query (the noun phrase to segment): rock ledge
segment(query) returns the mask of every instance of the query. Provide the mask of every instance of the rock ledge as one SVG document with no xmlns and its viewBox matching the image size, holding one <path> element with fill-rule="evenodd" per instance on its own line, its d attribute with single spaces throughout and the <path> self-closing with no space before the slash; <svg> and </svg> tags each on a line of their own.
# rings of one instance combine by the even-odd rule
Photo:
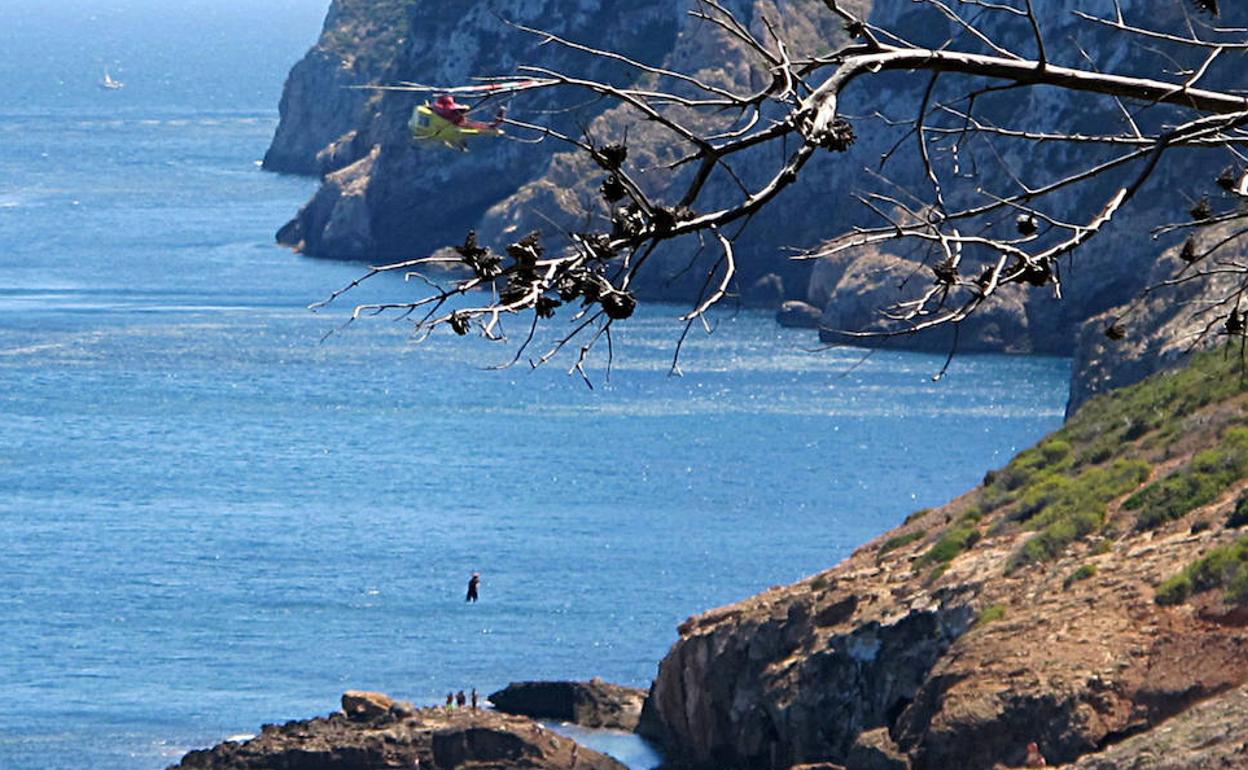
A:
<svg viewBox="0 0 1248 770">
<path fill-rule="evenodd" d="M 636 729 L 647 693 L 645 690 L 607 683 L 598 678 L 587 682 L 563 681 L 531 681 L 512 683 L 506 688 L 490 695 L 488 699 L 499 711 L 536 718 L 555 719 L 570 722 L 587 727 L 617 729 L 632 731 Z"/>
</svg>

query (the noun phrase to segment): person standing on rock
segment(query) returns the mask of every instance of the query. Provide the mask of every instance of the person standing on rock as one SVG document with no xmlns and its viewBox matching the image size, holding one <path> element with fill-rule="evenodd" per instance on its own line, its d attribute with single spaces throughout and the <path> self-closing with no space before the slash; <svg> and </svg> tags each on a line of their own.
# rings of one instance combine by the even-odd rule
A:
<svg viewBox="0 0 1248 770">
<path fill-rule="evenodd" d="M 467 700 L 466 696 L 463 690 L 461 690 L 456 694 L 455 701 L 456 699 L 456 704 L 459 708 L 463 708 L 466 704 Z"/>
<path fill-rule="evenodd" d="M 478 695 L 477 691 L 474 686 L 471 691 L 471 709 L 474 711 L 478 710 Z"/>
<path fill-rule="evenodd" d="M 468 584 L 466 599 L 466 602 L 472 602 L 474 603 L 478 601 L 478 588 L 480 581 L 480 573 L 473 572 Z"/>
<path fill-rule="evenodd" d="M 453 708 L 454 700 L 454 696 L 453 692 L 448 692 L 446 698 L 445 706 L 448 711 Z"/>
</svg>

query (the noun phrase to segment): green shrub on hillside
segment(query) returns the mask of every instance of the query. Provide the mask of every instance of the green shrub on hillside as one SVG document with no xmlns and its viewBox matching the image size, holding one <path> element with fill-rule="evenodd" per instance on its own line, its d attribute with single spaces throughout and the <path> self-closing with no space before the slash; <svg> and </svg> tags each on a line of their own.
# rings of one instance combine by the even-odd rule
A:
<svg viewBox="0 0 1248 770">
<path fill-rule="evenodd" d="M 1158 586 L 1155 593 L 1155 600 L 1157 604 L 1167 606 L 1180 604 L 1188 599 L 1193 592 L 1190 578 L 1184 573 L 1180 573 L 1171 577 Z"/>
<path fill-rule="evenodd" d="M 1152 529 L 1183 516 L 1189 512 L 1213 501 L 1231 485 L 1248 474 L 1248 428 L 1237 427 L 1227 431 L 1219 446 L 1197 453 L 1188 465 L 1140 491 L 1126 501 L 1125 507 L 1130 510 L 1139 510 L 1136 527 L 1141 530 Z"/>
<path fill-rule="evenodd" d="M 1075 477 L 1063 476 L 1046 480 L 1027 493 L 1020 504 L 1019 514 L 1024 514 L 1028 527 L 1039 532 L 1017 551 L 1009 563 L 1011 569 L 1027 564 L 1048 561 L 1060 555 L 1069 544 L 1100 530 L 1105 518 L 1108 504 L 1143 483 L 1149 476 L 1150 466 L 1142 460 L 1119 459 L 1108 467 L 1090 467 Z"/>
<path fill-rule="evenodd" d="M 1073 450 L 1069 443 L 1059 438 L 1049 438 L 1034 447 L 1020 453 L 1003 469 L 988 474 L 985 478 L 986 487 L 981 498 L 980 510 L 984 512 L 990 511 L 1016 499 L 1019 491 L 1031 486 L 1038 479 L 1052 478 L 1073 466 Z"/>
<path fill-rule="evenodd" d="M 959 524 L 944 533 L 940 539 L 918 560 L 917 567 L 922 568 L 932 564 L 945 565 L 962 552 L 980 540 L 980 534 L 974 526 L 966 524 Z"/>
<path fill-rule="evenodd" d="M 910 544 L 924 537 L 926 533 L 924 530 L 916 530 L 911 532 L 898 535 L 890 538 L 881 545 L 878 551 L 878 555 L 882 556 L 890 551 Z"/>
<path fill-rule="evenodd" d="M 1156 590 L 1156 603 L 1163 605 L 1174 605 L 1186 601 L 1191 595 L 1223 587 L 1227 588 L 1226 599 L 1231 602 L 1242 603 L 1248 602 L 1248 536 L 1234 542 L 1214 549 L 1179 573 L 1163 582 Z"/>
<path fill-rule="evenodd" d="M 1056 435 L 1076 448 L 1077 464 L 1081 466 L 1102 462 L 1121 453 L 1123 446 L 1155 430 L 1176 435 L 1177 422 L 1208 404 L 1228 398 L 1248 388 L 1248 382 L 1241 376 L 1239 355 L 1227 355 L 1224 349 L 1194 355 L 1186 367 L 1156 375 L 1140 383 L 1088 401 Z"/>
<path fill-rule="evenodd" d="M 1105 529 L 1108 504 L 1148 482 L 1152 467 L 1143 459 L 1184 450 L 1186 440 L 1200 437 L 1198 428 L 1185 419 L 1205 407 L 1248 390 L 1248 378 L 1241 377 L 1241 358 L 1219 350 L 1192 356 L 1186 367 L 1154 375 L 1141 383 L 1090 400 L 1061 429 L 1035 447 L 1019 454 L 1005 467 L 988 473 L 973 508 L 974 518 L 964 517 L 921 557 L 922 565 L 946 564 L 966 547 L 977 520 L 1003 508 L 1009 514 L 988 521 L 989 532 L 1000 533 L 1022 526 L 1037 532 L 1010 559 L 1007 570 L 1057 557 L 1073 542 L 1098 532 L 1111 536 Z M 1196 506 L 1217 498 L 1234 480 L 1248 475 L 1248 428 L 1228 429 L 1220 446 L 1197 455 L 1187 468 L 1135 492 L 1129 500 L 1131 509 L 1141 511 L 1136 524 L 1143 529 L 1182 515 Z M 1248 498 L 1237 521 L 1248 525 Z M 1113 548 L 1107 539 L 1098 545 L 1099 553 Z M 1248 576 L 1243 589 L 1248 596 Z"/>
<path fill-rule="evenodd" d="M 1097 566 L 1094 564 L 1084 564 L 1066 578 L 1064 584 L 1068 587 L 1074 583 L 1092 578 L 1097 574 Z"/>
<path fill-rule="evenodd" d="M 904 524 L 909 524 L 918 519 L 926 515 L 933 510 L 930 508 L 924 508 L 914 512 L 907 516 L 903 523 Z"/>
<path fill-rule="evenodd" d="M 1228 581 L 1225 597 L 1225 601 L 1236 604 L 1248 604 L 1248 567 L 1240 570 Z"/>
<path fill-rule="evenodd" d="M 1006 606 L 1003 604 L 994 604 L 984 609 L 979 615 L 976 621 L 976 626 L 983 626 L 996 621 L 1003 619 L 1006 613 Z"/>
</svg>

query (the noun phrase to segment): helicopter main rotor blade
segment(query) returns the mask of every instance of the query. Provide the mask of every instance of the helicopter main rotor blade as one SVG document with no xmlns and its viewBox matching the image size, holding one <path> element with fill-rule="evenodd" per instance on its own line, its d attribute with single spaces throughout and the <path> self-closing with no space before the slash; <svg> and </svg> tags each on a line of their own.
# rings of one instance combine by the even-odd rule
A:
<svg viewBox="0 0 1248 770">
<path fill-rule="evenodd" d="M 347 86 L 348 89 L 401 92 L 476 95 L 489 95 L 516 92 L 555 85 L 560 81 L 553 79 L 523 79 L 502 78 L 474 85 L 446 87 L 409 82 L 402 82 L 392 85 L 369 85 Z"/>
</svg>

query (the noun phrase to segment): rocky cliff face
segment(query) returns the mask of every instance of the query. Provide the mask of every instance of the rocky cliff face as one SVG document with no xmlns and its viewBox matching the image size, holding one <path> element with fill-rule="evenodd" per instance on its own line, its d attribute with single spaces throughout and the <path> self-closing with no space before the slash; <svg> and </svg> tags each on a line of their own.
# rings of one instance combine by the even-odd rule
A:
<svg viewBox="0 0 1248 770">
<path fill-rule="evenodd" d="M 467 6 L 448 0 L 334 0 L 320 42 L 292 72 L 282 103 L 282 122 L 265 162 L 269 169 L 326 174 L 317 196 L 279 233 L 279 240 L 312 255 L 373 261 L 422 255 L 460 240 L 469 228 L 496 245 L 536 228 L 553 235 L 604 222 L 605 212 L 597 190 L 601 174 L 582 157 L 551 141 L 531 144 L 508 140 L 478 141 L 467 154 L 409 143 L 405 124 L 419 96 L 349 90 L 348 85 L 398 82 L 465 83 L 474 75 L 509 74 L 528 62 L 620 83 L 643 82 L 637 71 L 551 46 L 503 24 L 505 18 L 589 43 L 601 42 L 641 60 L 689 72 L 707 82 L 742 89 L 768 76 L 766 68 L 727 31 L 690 19 L 681 3 L 611 0 L 492 0 Z M 1085 321 L 1131 300 L 1155 277 L 1158 246 L 1147 233 L 1150 225 L 1183 217 L 1189 202 L 1208 192 L 1223 160 L 1196 153 L 1160 166 L 1146 189 L 1105 233 L 1063 266 L 1063 298 L 1050 291 L 1006 291 L 958 331 L 958 349 L 1069 355 L 1079 343 L 1071 405 L 1106 386 L 1131 382 L 1168 361 L 1179 329 L 1173 313 L 1150 314 L 1138 324 L 1141 340 L 1124 352 L 1102 351 L 1091 333 L 1078 336 Z M 842 332 L 879 330 L 882 308 L 917 294 L 932 280 L 927 255 L 880 248 L 809 263 L 789 261 L 787 247 L 816 247 L 823 236 L 879 221 L 847 195 L 875 184 L 863 168 L 874 168 L 899 136 L 875 121 L 858 120 L 858 141 L 847 154 L 823 156 L 809 166 L 799 181 L 737 237 L 738 289 L 745 300 L 775 305 L 786 299 L 802 299 L 825 311 L 820 324 L 824 341 L 878 344 Z M 631 166 L 652 196 L 669 198 L 685 177 L 657 170 L 675 158 L 666 130 L 629 112 L 567 94 L 527 94 L 511 103 L 513 118 L 563 121 L 574 134 L 586 127 L 599 143 L 629 137 Z M 1083 49 L 1099 52 L 1099 66 L 1138 75 L 1166 68 L 1191 53 L 1120 45 L 1110 30 L 1085 24 L 1071 12 L 1087 5 L 1073 0 L 1035 0 L 1049 40 L 1080 39 Z M 845 39 L 839 24 L 818 0 L 733 0 L 728 4 L 758 37 L 767 37 L 766 20 L 775 22 L 796 56 L 823 53 Z M 1091 98 L 1042 89 L 988 103 L 984 114 L 999 124 L 1039 130 L 1117 131 Z M 1003 195 L 1017 190 L 1011 175 L 1022 174 L 1033 184 L 1058 178 L 1089 152 L 1085 145 L 1001 143 L 980 171 L 985 188 Z M 635 287 L 644 297 L 687 301 L 701 290 L 709 253 L 692 239 L 662 248 Z M 849 7 L 919 43 L 938 45 L 956 31 L 944 17 L 909 3 L 857 1 Z M 902 73 L 879 78 L 846 94 L 846 114 L 891 113 L 917 105 L 927 79 Z M 1085 217 L 1132 169 L 1057 199 L 1050 214 L 1067 221 Z M 1026 53 L 1034 48 L 1030 27 L 1007 15 L 985 14 L 982 20 L 1004 46 Z M 925 190 L 920 163 L 907 143 L 883 169 L 899 189 Z M 1127 13 L 1147 11 L 1150 23 L 1161 29 L 1182 18 L 1184 5 L 1124 3 Z M 763 152 L 735 161 L 738 178 L 756 185 L 774 167 L 774 158 Z M 948 351 L 951 331 L 889 339 L 889 345 Z M 713 178 L 701 207 L 724 204 L 736 186 L 724 173 Z M 1053 45 L 1059 63 L 1087 67 L 1077 47 Z M 1248 9 L 1223 8 L 1225 23 L 1248 22 Z M 552 119 L 549 108 L 580 104 L 572 114 Z M 1090 151 L 1107 159 L 1115 149 Z"/>
<path fill-rule="evenodd" d="M 467 230 L 478 226 L 483 212 L 531 180 L 552 152 L 548 144 L 501 140 L 479 141 L 469 153 L 457 153 L 440 146 L 412 146 L 405 128 L 413 108 L 425 100 L 416 94 L 396 93 L 374 94 L 353 124 L 329 142 L 331 162 L 308 160 L 308 150 L 324 137 L 299 128 L 297 106 L 320 95 L 320 88 L 293 75 L 283 100 L 283 122 L 270 154 L 303 157 L 303 163 L 332 171 L 314 198 L 279 234 L 280 240 L 315 256 L 375 260 L 426 253 L 461 240 Z M 550 49 L 538 52 L 538 39 L 506 26 L 503 19 L 579 39 L 609 39 L 620 51 L 645 59 L 670 48 L 683 9 L 659 1 L 583 0 L 573 4 L 551 0 L 499 0 L 468 5 L 451 0 L 393 2 L 359 1 L 361 15 L 373 4 L 403 10 L 393 58 L 384 47 L 372 53 L 383 73 L 369 79 L 374 83 L 411 81 L 459 84 L 479 75 L 512 74 L 518 64 L 532 61 L 609 80 L 622 77 L 623 65 Z M 528 98 L 511 113 L 520 119 L 536 116 L 557 105 L 555 93 Z M 299 67 L 311 72 L 319 72 L 325 39 Z M 591 120 L 596 113 L 592 105 L 582 109 L 583 120 Z"/>
<path fill-rule="evenodd" d="M 1192 152 L 1160 165 L 1145 188 L 1104 232 L 1062 264 L 1062 298 L 1058 300 L 1051 289 L 1006 292 L 982 310 L 988 318 L 970 319 L 961 330 L 959 348 L 1071 355 L 1083 324 L 1090 318 L 1135 298 L 1156 274 L 1154 266 L 1163 250 L 1177 239 L 1154 241 L 1149 232 L 1157 224 L 1186 219 L 1190 202 L 1218 192 L 1214 182 L 1225 161 L 1211 153 Z M 901 300 L 914 298 L 932 283 L 932 256 L 918 248 L 901 252 L 886 245 L 831 257 L 815 267 L 806 301 L 826 309 L 824 341 L 845 341 L 838 331 L 880 328 L 880 310 Z M 1048 41 L 1079 41 L 1079 46 L 1050 42 L 1050 54 L 1068 67 L 1089 67 L 1079 50 L 1095 51 L 1099 68 L 1138 75 L 1168 71 L 1164 56 L 1187 54 L 1128 46 L 1110 30 L 1088 25 L 1073 12 L 1112 13 L 1112 7 L 1067 0 L 1044 0 L 1034 3 Z M 1049 89 L 1011 93 L 995 103 L 981 104 L 982 116 L 993 123 L 1041 132 L 1080 131 L 1114 133 L 1124 129 L 1100 99 Z M 1088 158 L 1109 159 L 1114 151 L 1091 152 L 1076 143 L 997 143 L 994 156 L 980 157 L 975 173 L 986 189 L 1001 197 L 1019 192 L 1016 176 L 1036 188 L 1086 164 Z M 871 19 L 879 28 L 903 30 L 906 38 L 931 45 L 956 32 L 942 19 L 924 16 L 907 3 L 874 2 Z M 866 95 L 858 94 L 852 111 L 892 113 L 918 105 L 927 77 L 906 76 L 884 79 Z M 1133 171 L 1069 190 L 1041 208 L 1065 222 L 1086 219 Z M 884 133 L 874 138 L 863 129 L 860 165 L 833 169 L 814 184 L 820 190 L 860 187 L 861 168 L 888 150 L 896 136 Z M 895 155 L 884 170 L 901 191 L 923 194 L 930 187 L 922 177 L 922 164 L 911 154 Z M 1158 29 L 1180 24 L 1186 11 L 1182 3 L 1147 4 L 1121 3 L 1127 15 L 1136 14 Z M 1030 55 L 1035 49 L 1026 25 L 994 22 L 987 14 L 981 21 L 1003 47 Z M 890 340 L 853 340 L 858 344 L 898 344 L 943 352 L 949 350 L 949 331 Z M 1213 87 L 1234 88 L 1235 75 L 1229 68 L 1211 81 Z M 1243 8 L 1227 11 L 1247 21 Z"/>
<path fill-rule="evenodd" d="M 384 82 L 407 40 L 407 14 L 412 3 L 401 0 L 332 0 L 319 41 L 290 72 L 280 104 L 281 121 L 262 165 L 269 171 L 322 176 L 357 160 L 367 151 L 358 140 L 362 127 L 372 120 L 376 99 L 373 93 L 352 87 Z"/>
<path fill-rule="evenodd" d="M 1218 735 L 1210 756 L 1237 756 L 1248 736 L 1248 715 L 1239 689 L 1248 679 L 1248 637 L 1243 606 L 1217 590 L 1223 569 L 1239 574 L 1234 557 L 1219 556 L 1242 537 L 1234 511 L 1248 477 L 1248 455 L 1238 451 L 1247 400 L 1229 362 L 1215 352 L 1188 368 L 1090 402 L 1066 427 L 985 480 L 986 485 L 937 510 L 920 512 L 837 567 L 807 580 L 692 618 L 680 628 L 681 638 L 662 663 L 642 719 L 642 731 L 664 742 L 675 766 L 700 768 L 781 768 L 824 761 L 857 770 L 877 767 L 973 770 L 1023 765 L 1027 744 L 1034 741 L 1052 765 L 1079 760 L 1079 767 L 1133 767 L 1126 754 L 1164 745 L 1172 729 L 1194 748 L 1206 733 Z M 1207 575 L 1206 590 L 1179 602 L 1163 583 L 1182 571 Z M 1220 695 L 1206 706 L 1222 720 L 1203 734 L 1193 705 Z M 1199 496 L 1178 492 L 1200 486 Z"/>
<path fill-rule="evenodd" d="M 1070 766 L 1069 770 L 1219 770 L 1248 767 L 1248 743 L 1244 739 L 1244 720 L 1248 712 L 1248 687 L 1238 687 L 1198 705 L 1167 722 L 1155 730 L 1130 738 L 1103 752 L 1082 759 Z"/>
</svg>

